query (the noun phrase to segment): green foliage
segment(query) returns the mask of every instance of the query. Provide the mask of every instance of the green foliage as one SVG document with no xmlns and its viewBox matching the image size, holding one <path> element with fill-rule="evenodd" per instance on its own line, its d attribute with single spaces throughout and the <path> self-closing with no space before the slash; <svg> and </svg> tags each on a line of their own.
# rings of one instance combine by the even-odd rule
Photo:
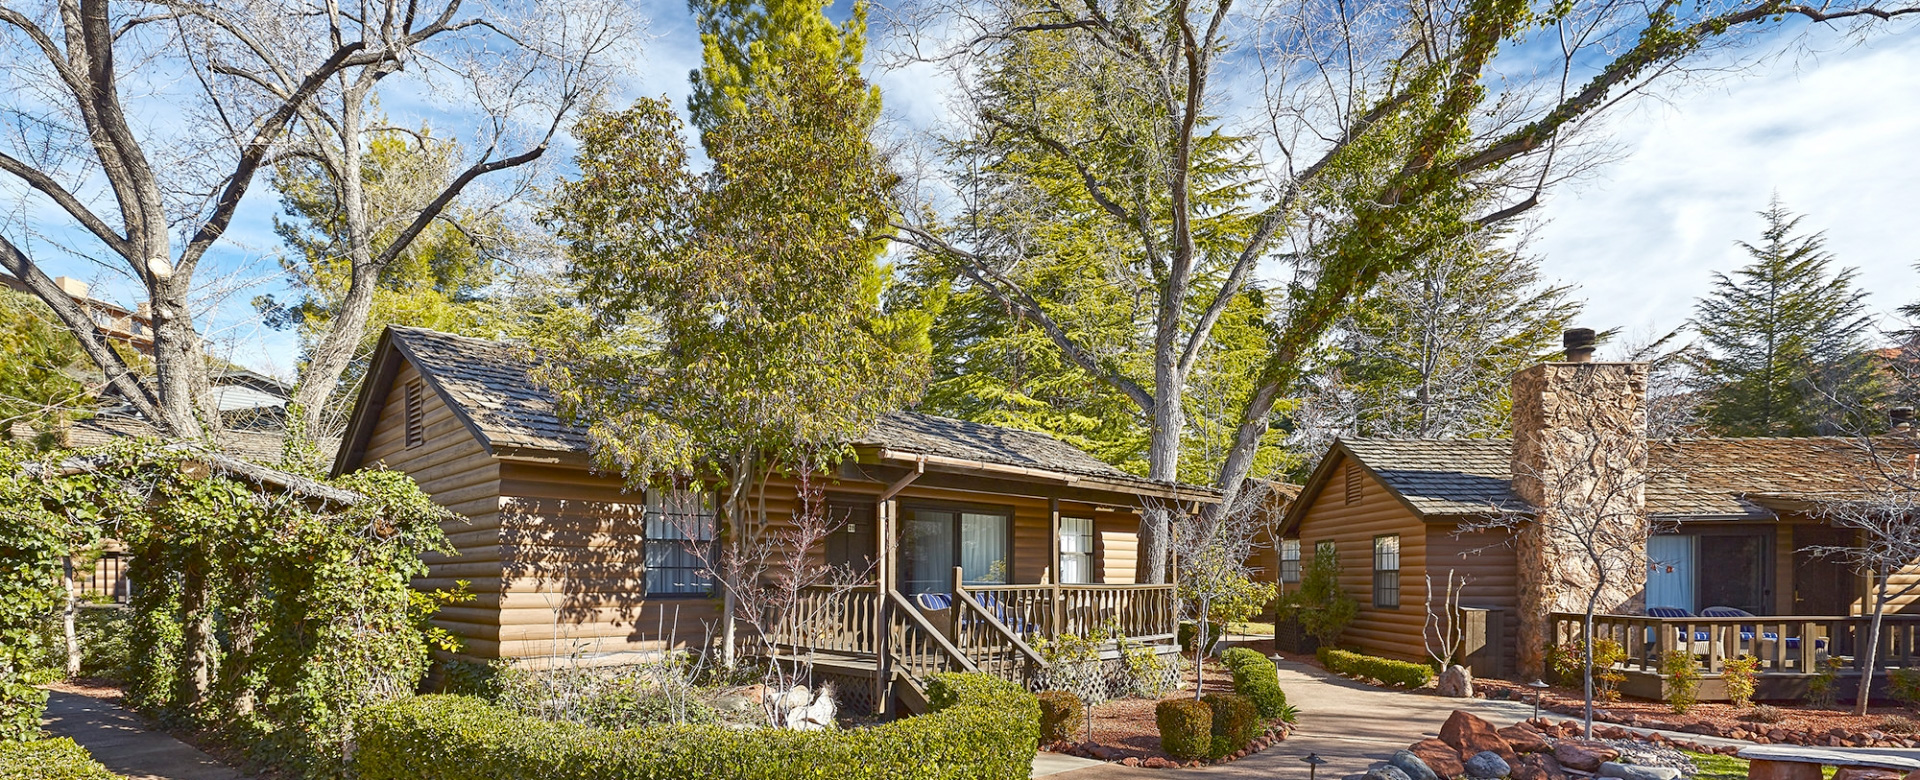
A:
<svg viewBox="0 0 1920 780">
<path fill-rule="evenodd" d="M 1223 694 L 1216 693 L 1203 696 L 1201 701 L 1211 709 L 1211 740 L 1207 757 L 1216 760 L 1227 756 L 1245 747 L 1264 730 L 1264 722 L 1254 704 L 1246 698 L 1237 694 Z"/>
<path fill-rule="evenodd" d="M 0 743 L 30 740 L 38 737 L 47 693 L 34 685 L 46 670 L 53 651 L 46 625 L 65 604 L 62 583 L 64 561 L 79 534 L 64 512 L 64 506 L 39 490 L 40 481 L 22 473 L 30 456 L 17 445 L 0 445 Z"/>
<path fill-rule="evenodd" d="M 124 680 L 133 662 L 134 654 L 127 637 L 134 618 L 131 611 L 123 608 L 105 607 L 81 608 L 76 618 L 76 637 L 81 649 L 81 676 L 118 680 Z"/>
<path fill-rule="evenodd" d="M 830 67 L 857 79 L 866 41 L 867 3 L 855 2 L 845 22 L 837 26 L 828 19 L 821 3 L 802 0 L 697 0 L 691 4 L 703 48 L 703 66 L 689 75 L 694 90 L 688 101 L 692 123 L 704 132 L 723 126 L 734 115 L 747 110 L 747 104 L 756 91 L 778 87 L 768 83 L 790 61 L 805 61 L 816 67 Z M 878 114 L 880 98 L 877 88 L 869 91 L 868 103 L 859 107 L 862 113 Z"/>
<path fill-rule="evenodd" d="M 1745 708 L 1751 706 L 1756 684 L 1756 677 L 1761 664 L 1761 660 L 1749 654 L 1724 660 L 1721 676 L 1730 704 L 1738 708 Z M 1915 677 L 1916 682 L 1920 682 L 1920 676 Z"/>
<path fill-rule="evenodd" d="M 1193 621 L 1182 621 L 1177 628 L 1177 641 L 1180 647 L 1188 651 L 1194 651 L 1198 632 L 1196 625 Z M 1205 647 L 1202 652 L 1210 652 L 1225 634 L 1225 623 L 1209 622 L 1207 626 Z"/>
<path fill-rule="evenodd" d="M 355 711 L 366 704 L 412 693 L 426 665 L 428 648 L 409 581 L 427 572 L 420 555 L 448 550 L 439 524 L 455 517 L 423 494 L 411 479 L 394 471 L 361 471 L 331 481 L 330 486 L 359 495 L 352 503 L 323 502 L 278 486 L 254 484 L 209 471 L 190 450 L 130 439 L 80 453 L 92 468 L 67 475 L 44 467 L 24 476 L 16 466 L 0 467 L 0 490 L 15 494 L 5 505 L 10 531 L 30 527 L 32 518 L 65 523 L 64 532 L 82 538 L 108 531 L 127 545 L 140 582 L 120 631 L 131 648 L 124 671 L 129 702 L 165 719 L 179 718 L 230 730 L 266 760 L 287 762 L 294 771 L 325 772 L 350 732 Z M 58 507 L 60 514 L 35 515 L 32 507 Z"/>
<path fill-rule="evenodd" d="M 1821 707 L 1832 707 L 1837 701 L 1836 686 L 1839 672 L 1843 665 L 1841 659 L 1831 656 L 1819 664 L 1817 671 L 1807 679 L 1806 699 L 1809 704 Z"/>
<path fill-rule="evenodd" d="M 1133 645 L 1122 640 L 1121 645 L 1121 655 L 1127 671 L 1131 695 L 1144 698 L 1157 699 L 1182 685 L 1181 672 L 1184 662 L 1180 656 L 1163 654 L 1152 645 Z"/>
<path fill-rule="evenodd" d="M 20 742 L 0 740 L 0 776 L 12 780 L 119 780 L 120 776 L 111 772 L 94 760 L 88 752 L 70 739 L 62 737 Z"/>
<path fill-rule="evenodd" d="M 1419 688 L 1430 682 L 1435 672 L 1429 665 L 1376 657 L 1323 646 L 1317 652 L 1317 657 L 1325 668 L 1331 671 L 1355 677 L 1373 679 L 1386 685 L 1410 688 Z"/>
<path fill-rule="evenodd" d="M 83 418 L 91 397 L 81 379 L 93 366 L 74 337 L 45 304 L 32 294 L 0 288 L 0 418 L 10 422 L 0 426 L 0 440 L 14 439 L 14 422 L 23 422 L 36 433 L 34 444 L 43 450 L 56 444 L 58 431 L 73 419 Z"/>
<path fill-rule="evenodd" d="M 747 478 L 737 460 L 746 452 L 786 467 L 866 433 L 876 419 L 916 398 L 925 370 L 924 320 L 882 315 L 879 300 L 889 274 L 877 261 L 888 235 L 895 178 L 868 137 L 874 109 L 859 75 L 792 53 L 770 71 L 756 73 L 743 103 L 701 134 L 714 167 L 706 175 L 695 175 L 677 118 L 663 100 L 642 100 L 623 112 L 589 114 L 577 127 L 579 179 L 561 184 L 545 219 L 566 244 L 582 308 L 575 319 L 535 342 L 548 359 L 542 375 L 569 414 L 587 424 L 602 462 L 638 482 L 674 472 L 722 481 Z"/>
<path fill-rule="evenodd" d="M 1798 234 L 1799 219 L 1776 200 L 1760 215 L 1768 222 L 1760 245 L 1741 243 L 1753 261 L 1730 276 L 1717 274 L 1713 293 L 1697 302 L 1694 321 L 1708 349 L 1699 371 L 1704 400 L 1704 418 L 1715 434 L 1731 436 L 1797 436 L 1853 433 L 1882 426 L 1877 400 L 1881 390 L 1867 339 L 1874 325 L 1864 303 L 1866 292 L 1855 287 L 1857 268 L 1830 272 L 1833 256 L 1824 249 L 1824 236 Z"/>
<path fill-rule="evenodd" d="M 1040 739 L 1044 744 L 1062 741 L 1073 741 L 1085 723 L 1085 704 L 1080 697 L 1069 691 L 1061 690 L 1052 690 L 1039 693 L 1037 697 L 1040 710 Z"/>
<path fill-rule="evenodd" d="M 1602 638 L 1596 641 L 1593 652 L 1594 678 L 1597 698 L 1607 701 L 1619 700 L 1619 685 L 1625 681 L 1625 674 L 1615 666 L 1626 659 L 1625 649 L 1618 641 Z M 1546 658 L 1547 669 L 1560 684 L 1576 688 L 1584 688 L 1585 648 L 1581 639 L 1549 647 Z"/>
<path fill-rule="evenodd" d="M 491 780 L 504 777 L 591 777 L 600 780 L 639 780 L 656 778 L 892 780 L 1013 780 L 1027 777 L 1038 742 L 1039 708 L 1035 698 L 1008 682 L 976 675 L 937 675 L 928 692 L 940 702 L 932 714 L 864 728 L 841 731 L 742 730 L 712 725 L 676 725 L 612 731 L 515 715 L 470 697 L 434 695 L 404 699 L 370 709 L 360 724 L 352 766 L 359 780 Z"/>
<path fill-rule="evenodd" d="M 1910 704 L 1920 702 L 1920 668 L 1898 668 L 1887 670 L 1889 693 L 1897 700 Z"/>
<path fill-rule="evenodd" d="M 1232 676 L 1235 691 L 1252 702 L 1261 717 L 1268 720 L 1282 719 L 1289 710 L 1285 694 L 1278 682 L 1277 667 L 1271 659 L 1250 648 L 1234 647 L 1221 654 L 1221 661 L 1229 670 Z"/>
<path fill-rule="evenodd" d="M 1306 633 L 1319 639 L 1322 644 L 1332 644 L 1358 615 L 1359 603 L 1339 586 L 1339 565 L 1336 557 L 1315 554 L 1304 566 L 1299 587 L 1281 596 L 1278 602 L 1278 619 L 1297 621 Z"/>
<path fill-rule="evenodd" d="M 1698 701 L 1698 690 L 1701 678 L 1699 663 L 1692 653 L 1682 650 L 1665 652 L 1661 660 L 1661 671 L 1665 678 L 1665 699 L 1675 714 L 1686 714 Z"/>
<path fill-rule="evenodd" d="M 1205 759 L 1212 750 L 1213 739 L 1212 708 L 1205 702 L 1182 698 L 1162 700 L 1156 706 L 1156 723 L 1160 737 L 1162 750 L 1175 758 L 1186 759 Z"/>
</svg>

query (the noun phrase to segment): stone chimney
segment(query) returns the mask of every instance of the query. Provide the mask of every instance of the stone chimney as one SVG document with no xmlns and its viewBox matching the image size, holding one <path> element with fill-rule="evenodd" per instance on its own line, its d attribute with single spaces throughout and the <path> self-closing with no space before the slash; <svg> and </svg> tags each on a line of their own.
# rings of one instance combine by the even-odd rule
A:
<svg viewBox="0 0 1920 780">
<path fill-rule="evenodd" d="M 1544 673 L 1544 649 L 1553 640 L 1550 612 L 1583 612 L 1589 595 L 1604 578 L 1598 612 L 1638 613 L 1644 609 L 1647 522 L 1644 489 L 1647 472 L 1646 397 L 1648 366 L 1644 363 L 1593 362 L 1594 330 L 1574 329 L 1564 333 L 1565 361 L 1542 363 L 1516 373 L 1511 382 L 1513 441 L 1511 460 L 1513 493 L 1531 509 L 1531 517 L 1517 529 L 1518 606 L 1517 655 L 1522 673 L 1535 678 Z"/>
</svg>

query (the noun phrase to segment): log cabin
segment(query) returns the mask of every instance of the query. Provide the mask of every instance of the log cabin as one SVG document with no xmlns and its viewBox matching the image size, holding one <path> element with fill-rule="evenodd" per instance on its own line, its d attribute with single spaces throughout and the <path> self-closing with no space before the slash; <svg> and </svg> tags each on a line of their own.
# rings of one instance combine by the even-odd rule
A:
<svg viewBox="0 0 1920 780">
<path fill-rule="evenodd" d="M 1515 479 L 1584 466 L 1552 461 L 1565 450 L 1539 444 L 1591 436 L 1579 427 L 1599 418 L 1620 426 L 1619 449 L 1639 454 L 1603 463 L 1644 473 L 1592 481 L 1633 487 L 1621 494 L 1633 526 L 1616 538 L 1638 540 L 1608 553 L 1620 570 L 1601 596 L 1595 635 L 1621 644 L 1626 693 L 1657 699 L 1666 689 L 1659 662 L 1667 652 L 1691 652 L 1704 667 L 1703 697 L 1724 697 L 1718 676 L 1725 660 L 1749 654 L 1762 660 L 1761 696 L 1795 699 L 1825 664 L 1837 664 L 1842 679 L 1861 662 L 1872 582 L 1831 551 L 1860 543 L 1856 530 L 1837 526 L 1822 508 L 1872 491 L 1881 468 L 1911 469 L 1920 451 L 1903 409 L 1889 435 L 1874 437 L 1683 438 L 1645 439 L 1645 364 L 1591 362 L 1588 335 L 1569 331 L 1569 360 L 1530 367 L 1513 379 L 1513 438 L 1443 440 L 1348 438 L 1332 443 L 1281 523 L 1277 571 L 1282 588 L 1296 587 L 1305 563 L 1330 554 L 1338 563 L 1341 589 L 1359 602 L 1359 615 L 1336 642 L 1361 652 L 1410 661 L 1429 662 L 1449 575 L 1465 579 L 1459 590 L 1466 659 L 1481 675 L 1540 677 L 1547 647 L 1581 637 L 1586 590 L 1575 583 L 1599 579 L 1540 527 L 1554 519 L 1538 507 L 1559 505 L 1552 491 L 1580 480 Z M 1920 600 L 1908 593 L 1892 600 L 1879 656 L 1894 666 L 1920 665 Z M 1896 592 L 1920 580 L 1920 569 L 1910 566 L 1887 579 Z M 1583 413 L 1591 404 L 1610 407 L 1606 416 Z"/>
<path fill-rule="evenodd" d="M 379 340 L 334 464 L 334 473 L 379 466 L 406 472 L 436 501 L 462 517 L 444 530 L 457 554 L 434 559 L 421 589 L 447 589 L 463 582 L 476 599 L 442 608 L 434 622 L 461 638 L 464 659 L 616 664 L 670 649 L 709 648 L 722 633 L 723 599 L 694 548 L 714 544 L 730 526 L 710 494 L 696 487 L 640 488 L 595 466 L 586 428 L 562 417 L 553 395 L 532 378 L 527 357 L 503 343 L 413 328 L 389 327 Z M 802 510 L 800 495 L 818 495 L 839 525 L 809 560 L 867 573 L 867 585 L 817 594 L 806 609 L 838 627 L 799 651 L 816 660 L 834 655 L 850 675 L 870 673 L 890 685 L 896 674 L 877 667 L 908 667 L 901 677 L 949 668 L 1038 664 L 1032 641 L 1062 632 L 1119 631 L 1136 642 L 1170 644 L 1176 630 L 1172 586 L 1134 584 L 1140 511 L 1150 505 L 1192 511 L 1220 500 L 1212 489 L 1149 480 L 1127 474 L 1049 435 L 904 411 L 884 416 L 831 473 L 771 477 L 752 487 L 752 502 L 774 525 Z"/>
</svg>

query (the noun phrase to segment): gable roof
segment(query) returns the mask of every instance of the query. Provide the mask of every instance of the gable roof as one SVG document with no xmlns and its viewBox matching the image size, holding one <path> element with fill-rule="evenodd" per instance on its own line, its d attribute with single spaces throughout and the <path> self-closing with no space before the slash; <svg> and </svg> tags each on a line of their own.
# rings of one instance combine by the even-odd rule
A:
<svg viewBox="0 0 1920 780">
<path fill-rule="evenodd" d="M 381 406 L 402 362 L 411 363 L 489 453 L 501 457 L 587 465 L 591 446 L 586 429 L 562 417 L 555 396 L 532 377 L 533 364 L 527 355 L 501 342 L 417 328 L 390 326 L 382 335 L 335 464 L 336 473 L 358 467 Z M 878 450 L 883 457 L 921 456 L 1073 476 L 1151 489 L 1155 494 L 1176 487 L 1187 499 L 1208 491 L 1194 486 L 1171 486 L 1128 474 L 1050 435 L 908 411 L 888 413 L 853 446 Z"/>
<path fill-rule="evenodd" d="M 1646 487 L 1646 505 L 1650 516 L 1674 520 L 1771 519 L 1776 515 L 1766 504 L 1847 495 L 1860 489 L 1854 471 L 1870 461 L 1857 439 L 1838 437 L 1781 437 L 1773 438 L 1697 438 L 1652 441 L 1649 458 L 1653 470 Z M 1506 439 L 1461 440 L 1358 438 L 1337 440 L 1304 489 L 1287 521 L 1290 529 L 1330 479 L 1338 464 L 1349 458 L 1363 468 L 1418 517 L 1430 520 L 1486 516 L 1498 511 L 1527 508 L 1511 491 L 1511 441 Z M 1882 437 L 1875 444 L 1903 454 L 1920 453 L 1912 438 Z"/>
</svg>

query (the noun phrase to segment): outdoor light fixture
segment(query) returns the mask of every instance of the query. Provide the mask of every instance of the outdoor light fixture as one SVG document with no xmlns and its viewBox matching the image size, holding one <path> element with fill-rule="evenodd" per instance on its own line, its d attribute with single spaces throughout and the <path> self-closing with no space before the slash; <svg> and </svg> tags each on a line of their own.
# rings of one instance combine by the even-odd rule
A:
<svg viewBox="0 0 1920 780">
<path fill-rule="evenodd" d="M 1545 690 L 1550 686 L 1542 680 L 1536 680 L 1527 684 L 1536 690 L 1534 705 L 1533 719 L 1538 720 L 1540 716 L 1541 699 Z"/>
<path fill-rule="evenodd" d="M 1086 734 L 1086 742 L 1090 743 L 1094 740 L 1092 738 L 1093 714 L 1094 706 L 1090 700 L 1083 703 L 1086 711 L 1086 724 L 1085 728 Z"/>
<path fill-rule="evenodd" d="M 1317 753 L 1311 752 L 1307 755 L 1299 760 L 1309 765 L 1309 780 L 1314 780 L 1316 770 L 1318 766 L 1329 762 L 1318 756 Z"/>
</svg>

